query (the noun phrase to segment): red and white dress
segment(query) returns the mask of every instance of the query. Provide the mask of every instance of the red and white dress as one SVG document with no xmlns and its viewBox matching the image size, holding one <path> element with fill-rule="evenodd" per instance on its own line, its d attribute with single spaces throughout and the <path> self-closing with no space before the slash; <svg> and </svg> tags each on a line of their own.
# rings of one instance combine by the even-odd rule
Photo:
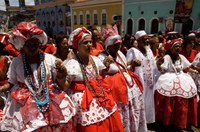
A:
<svg viewBox="0 0 200 132">
<path fill-rule="evenodd" d="M 135 69 L 134 73 L 136 73 L 140 78 L 142 82 L 144 89 L 143 95 L 144 99 L 145 107 L 145 111 L 146 119 L 147 123 L 154 123 L 155 121 L 155 112 L 154 97 L 156 78 L 156 73 L 157 69 L 154 57 L 152 52 L 149 46 L 146 46 L 146 55 L 145 55 L 137 48 L 133 47 L 128 50 L 126 56 L 128 62 L 129 62 L 133 59 L 139 59 L 141 62 L 141 66 L 135 67 Z"/>
<path fill-rule="evenodd" d="M 118 50 L 116 61 L 115 63 L 111 63 L 108 71 L 108 75 L 106 76 L 105 80 L 109 82 L 111 88 L 111 92 L 114 98 L 117 103 L 118 110 L 119 110 L 124 129 L 125 132 L 143 132 L 147 131 L 146 120 L 144 106 L 144 100 L 142 96 L 143 88 L 142 84 L 139 77 L 131 71 L 132 70 L 127 69 L 127 63 L 126 58 L 122 52 Z M 103 62 L 107 55 L 105 53 L 102 53 L 98 56 L 102 61 Z"/>
<path fill-rule="evenodd" d="M 82 72 L 81 67 L 76 57 L 65 62 L 65 65 L 67 69 L 68 77 L 67 77 L 70 82 L 71 80 L 71 84 L 68 90 L 69 95 L 74 103 L 77 111 L 77 126 L 78 124 L 77 130 L 83 132 L 87 131 L 96 132 L 102 132 L 100 131 L 109 132 L 113 132 L 117 131 L 119 132 L 123 132 L 123 128 L 117 108 L 116 104 L 110 92 L 110 90 L 107 84 L 103 82 L 103 81 L 99 75 L 99 77 L 104 91 L 103 94 L 99 94 L 99 97 L 96 97 L 94 92 L 92 92 L 90 88 L 86 85 Z M 89 85 L 93 88 L 96 93 L 101 93 L 100 91 L 102 90 L 97 79 L 96 71 L 99 71 L 98 72 L 105 68 L 105 67 L 98 57 L 92 56 L 91 57 L 96 67 L 96 70 L 93 65 L 87 65 L 85 70 L 86 76 L 87 76 Z"/>
<path fill-rule="evenodd" d="M 157 91 L 155 95 L 156 101 L 155 105 L 156 111 L 156 119 L 162 121 L 164 125 L 166 125 L 173 124 L 179 128 L 186 128 L 187 124 L 197 126 L 197 88 L 192 78 L 188 73 L 184 73 L 183 70 L 189 67 L 190 63 L 183 55 L 179 55 L 180 59 L 172 63 L 171 57 L 169 55 L 165 55 L 164 58 L 164 62 L 161 66 L 161 69 L 165 71 L 165 73 L 160 75 L 156 84 L 156 91 Z"/>
<path fill-rule="evenodd" d="M 25 84 L 24 68 L 23 63 L 22 56 L 16 57 L 12 62 L 9 69 L 8 74 L 8 81 L 12 84 L 14 84 L 8 97 L 4 110 L 5 114 L 1 123 L 0 124 L 0 130 L 4 131 L 21 132 L 39 131 L 46 132 L 55 132 L 53 131 L 65 132 L 67 131 L 72 132 L 76 130 L 76 129 L 72 121 L 74 115 L 76 111 L 73 103 L 67 94 L 57 89 L 57 85 L 53 82 L 56 76 L 56 72 L 54 68 L 55 66 L 55 57 L 52 55 L 44 53 L 44 58 L 46 73 L 47 81 L 46 79 L 46 84 L 49 91 L 49 109 L 43 114 L 38 108 L 36 102 L 28 88 Z M 40 85 L 38 80 L 39 74 L 41 74 L 40 70 L 36 70 L 37 68 L 37 64 L 29 64 L 33 72 L 33 81 L 36 85 Z"/>
<path fill-rule="evenodd" d="M 192 65 L 198 69 L 199 72 L 200 70 L 200 53 L 198 53 L 192 63 Z M 197 86 L 198 91 L 200 94 L 200 74 L 193 74 L 192 76 L 195 81 L 195 82 Z"/>
</svg>

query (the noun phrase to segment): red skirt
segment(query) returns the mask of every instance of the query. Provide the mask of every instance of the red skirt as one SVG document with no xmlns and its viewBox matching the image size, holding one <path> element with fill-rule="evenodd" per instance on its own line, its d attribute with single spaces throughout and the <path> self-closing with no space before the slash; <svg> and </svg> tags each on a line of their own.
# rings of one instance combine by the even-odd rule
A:
<svg viewBox="0 0 200 132">
<path fill-rule="evenodd" d="M 107 118 L 104 120 L 100 122 L 93 124 L 91 124 L 87 126 L 83 126 L 79 124 L 78 124 L 77 128 L 77 132 L 124 132 L 123 126 L 121 120 L 120 121 L 120 116 L 118 111 L 115 112 Z"/>
<path fill-rule="evenodd" d="M 177 127 L 183 129 L 187 127 L 187 124 L 194 125 L 192 126 L 197 126 L 197 106 L 198 108 L 197 98 L 196 96 L 188 99 L 176 96 L 177 97 L 170 97 L 164 96 L 159 93 L 156 90 L 155 95 L 155 102 L 156 120 L 158 121 L 162 121 L 163 125 L 166 125 L 173 124 Z"/>
</svg>

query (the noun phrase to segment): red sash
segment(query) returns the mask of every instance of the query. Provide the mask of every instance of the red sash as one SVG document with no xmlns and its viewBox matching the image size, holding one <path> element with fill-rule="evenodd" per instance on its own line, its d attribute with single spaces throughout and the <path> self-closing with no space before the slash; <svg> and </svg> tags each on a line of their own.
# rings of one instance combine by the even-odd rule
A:
<svg viewBox="0 0 200 132">
<path fill-rule="evenodd" d="M 83 110 L 85 110 L 89 109 L 90 104 L 93 98 L 96 98 L 96 102 L 97 102 L 99 106 L 103 106 L 109 109 L 112 109 L 115 105 L 114 99 L 113 98 L 110 92 L 110 88 L 109 90 L 107 83 L 103 80 L 101 79 L 104 92 L 104 94 L 102 94 L 98 97 L 96 97 L 94 93 L 92 93 L 86 85 L 85 82 L 81 81 L 76 81 L 72 83 L 72 86 L 71 84 L 73 90 L 78 92 L 80 91 L 84 91 L 84 94 L 82 98 L 81 106 Z M 98 82 L 95 80 L 90 80 L 89 83 L 96 93 L 100 93 L 100 89 L 101 90 L 99 86 L 98 87 Z"/>
</svg>

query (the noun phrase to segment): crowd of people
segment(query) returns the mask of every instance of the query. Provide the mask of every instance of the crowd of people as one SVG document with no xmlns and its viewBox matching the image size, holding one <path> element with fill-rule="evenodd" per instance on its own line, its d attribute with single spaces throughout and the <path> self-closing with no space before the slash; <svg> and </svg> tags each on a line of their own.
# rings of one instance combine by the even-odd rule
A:
<svg viewBox="0 0 200 132">
<path fill-rule="evenodd" d="M 1 39 L 0 48 L 0 131 L 25 132 L 35 131 L 38 132 L 103 132 L 145 132 L 149 130 L 158 128 L 167 131 L 172 127 L 175 132 L 186 130 L 190 131 L 192 127 L 196 127 L 200 126 L 200 109 L 198 106 L 199 102 L 200 84 L 200 32 L 196 32 L 183 36 L 174 31 L 165 33 L 161 32 L 149 36 L 144 30 L 138 31 L 133 35 L 120 36 L 117 29 L 116 25 L 107 25 L 101 32 L 95 27 L 89 30 L 84 27 L 80 27 L 72 31 L 70 35 L 59 34 L 53 39 L 47 36 L 45 32 L 36 25 L 28 22 L 21 22 L 8 34 L 4 34 Z"/>
</svg>

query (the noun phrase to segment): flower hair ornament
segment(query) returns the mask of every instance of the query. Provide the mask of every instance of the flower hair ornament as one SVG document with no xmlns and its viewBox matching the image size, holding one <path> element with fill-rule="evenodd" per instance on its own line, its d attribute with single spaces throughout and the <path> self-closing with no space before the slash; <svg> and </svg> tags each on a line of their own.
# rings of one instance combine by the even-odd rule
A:
<svg viewBox="0 0 200 132">
<path fill-rule="evenodd" d="M 37 38 L 41 43 L 41 45 L 45 45 L 47 42 L 47 36 L 45 32 L 43 30 L 39 29 L 37 25 L 29 22 L 22 22 L 18 24 L 17 27 L 12 30 L 10 34 L 10 40 L 9 38 L 10 43 L 12 43 L 15 47 L 16 49 L 20 50 L 22 49 L 24 45 L 27 40 L 33 38 Z"/>
<path fill-rule="evenodd" d="M 81 27 L 76 29 L 70 34 L 69 38 L 68 43 L 71 47 L 72 45 L 74 49 L 77 49 L 78 48 L 78 44 L 87 36 L 92 36 L 91 32 L 84 27 Z"/>
<path fill-rule="evenodd" d="M 114 44 L 118 42 L 122 42 L 121 37 L 118 33 L 117 26 L 116 24 L 113 26 L 109 24 L 107 24 L 105 28 L 106 29 L 103 29 L 102 33 L 102 37 L 104 41 L 106 50 L 107 48 L 107 47 Z"/>
</svg>

